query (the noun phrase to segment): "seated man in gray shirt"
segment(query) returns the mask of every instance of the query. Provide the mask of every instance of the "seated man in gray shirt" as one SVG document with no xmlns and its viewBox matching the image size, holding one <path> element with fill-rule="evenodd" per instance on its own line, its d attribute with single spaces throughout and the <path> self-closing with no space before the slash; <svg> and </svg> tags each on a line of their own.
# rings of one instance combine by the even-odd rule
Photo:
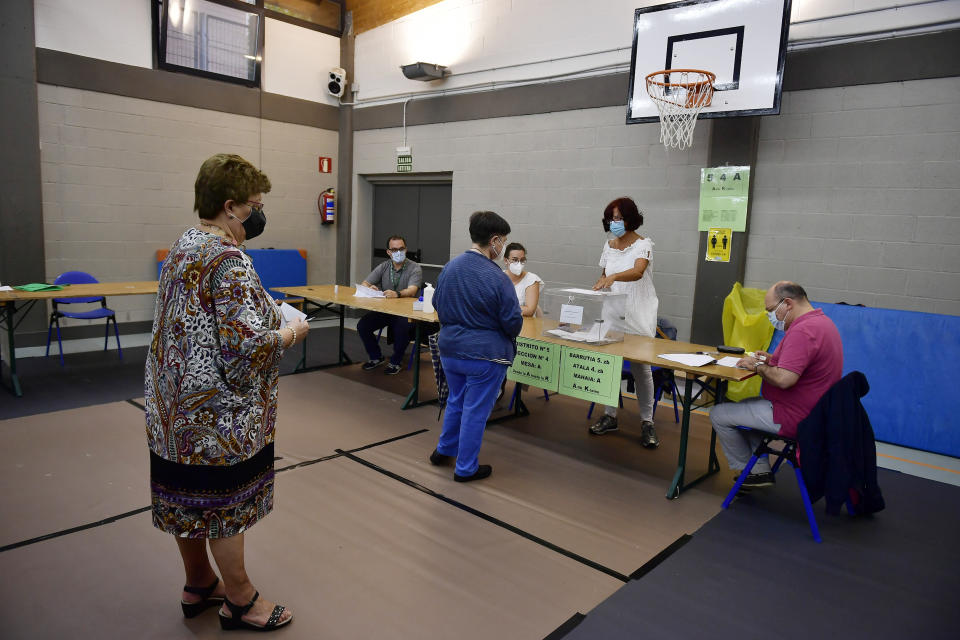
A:
<svg viewBox="0 0 960 640">
<path fill-rule="evenodd" d="M 406 243 L 402 236 L 395 235 L 388 238 L 387 251 L 390 259 L 377 266 L 361 284 L 384 292 L 385 297 L 389 298 L 417 296 L 422 280 L 422 274 L 420 265 L 406 258 Z M 390 325 L 393 333 L 393 352 L 384 374 L 393 375 L 400 373 L 405 351 L 410 341 L 409 322 L 407 318 L 375 312 L 366 313 L 358 322 L 357 330 L 370 358 L 361 368 L 365 370 L 371 370 L 384 363 L 383 355 L 375 332 Z"/>
</svg>

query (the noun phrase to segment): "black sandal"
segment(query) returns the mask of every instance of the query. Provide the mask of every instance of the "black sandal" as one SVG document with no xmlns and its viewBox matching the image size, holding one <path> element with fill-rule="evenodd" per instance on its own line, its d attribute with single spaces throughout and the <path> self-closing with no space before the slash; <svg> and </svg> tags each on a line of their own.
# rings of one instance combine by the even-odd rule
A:
<svg viewBox="0 0 960 640">
<path fill-rule="evenodd" d="M 259 596 L 258 590 L 249 603 L 244 606 L 237 605 L 225 598 L 224 601 L 231 613 L 231 617 L 225 617 L 221 610 L 219 614 L 221 629 L 226 630 L 246 629 L 257 631 L 272 631 L 282 627 L 292 621 L 292 616 L 281 623 L 280 619 L 286 608 L 280 604 L 275 606 L 266 624 L 261 626 L 242 620 L 242 616 L 248 613 Z"/>
<path fill-rule="evenodd" d="M 185 618 L 193 618 L 212 606 L 219 605 L 223 603 L 225 599 L 223 596 L 211 596 L 219 583 L 219 578 L 215 578 L 214 582 L 209 587 L 194 587 L 185 585 L 182 591 L 202 596 L 200 601 L 190 603 L 180 600 Z"/>
</svg>

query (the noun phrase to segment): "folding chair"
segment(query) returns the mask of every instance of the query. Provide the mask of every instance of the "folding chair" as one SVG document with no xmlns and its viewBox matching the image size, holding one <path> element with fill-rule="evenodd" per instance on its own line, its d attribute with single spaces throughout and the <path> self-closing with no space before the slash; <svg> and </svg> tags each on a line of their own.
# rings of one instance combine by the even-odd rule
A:
<svg viewBox="0 0 960 640">
<path fill-rule="evenodd" d="M 796 455 L 797 449 L 797 440 L 776 434 L 757 431 L 763 438 L 731 490 L 722 503 L 722 508 L 727 509 L 739 491 L 743 483 L 750 474 L 755 464 L 762 455 L 773 455 L 777 458 L 770 471 L 775 475 L 785 460 L 793 467 L 813 539 L 818 543 L 822 542 L 810 499 Z M 769 446 L 772 441 L 781 441 L 784 445 L 781 450 L 774 449 Z M 852 503 L 848 498 L 846 506 L 848 514 L 852 515 L 856 512 Z M 738 427 L 742 429 L 754 431 L 745 427 Z"/>
<path fill-rule="evenodd" d="M 106 319 L 104 351 L 107 351 L 110 321 L 113 321 L 115 335 L 119 357 L 122 359 L 122 351 L 120 346 L 118 330 L 114 311 L 106 307 L 105 296 L 94 297 L 55 298 L 52 302 L 53 307 L 48 328 L 48 338 L 46 348 L 46 356 L 49 356 L 52 330 L 55 325 L 56 327 L 61 367 L 65 365 L 64 361 L 59 320 L 62 317 L 91 320 L 104 318 Z M 91 275 L 81 271 L 69 271 L 59 275 L 55 280 L 53 284 L 87 284 L 98 283 L 98 280 Z M 87 304 L 100 302 L 101 308 L 84 311 L 65 311 L 58 309 L 59 305 L 74 304 Z"/>
</svg>

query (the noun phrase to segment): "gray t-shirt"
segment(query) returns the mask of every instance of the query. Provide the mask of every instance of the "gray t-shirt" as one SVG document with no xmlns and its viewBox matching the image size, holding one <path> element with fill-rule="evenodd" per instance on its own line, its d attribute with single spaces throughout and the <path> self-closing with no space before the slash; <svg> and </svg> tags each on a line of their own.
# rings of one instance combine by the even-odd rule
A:
<svg viewBox="0 0 960 640">
<path fill-rule="evenodd" d="M 398 273 L 393 267 L 392 261 L 388 260 L 378 265 L 368 276 L 365 281 L 376 286 L 382 291 L 393 290 L 398 292 L 411 286 L 420 287 L 422 282 L 422 271 L 420 265 L 412 260 L 406 259 L 403 264 L 402 268 Z"/>
</svg>

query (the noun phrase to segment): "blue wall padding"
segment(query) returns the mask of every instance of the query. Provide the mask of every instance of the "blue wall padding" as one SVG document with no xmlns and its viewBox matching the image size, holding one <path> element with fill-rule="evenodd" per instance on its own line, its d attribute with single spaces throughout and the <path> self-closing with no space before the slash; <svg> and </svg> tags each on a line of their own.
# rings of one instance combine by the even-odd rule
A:
<svg viewBox="0 0 960 640">
<path fill-rule="evenodd" d="M 871 390 L 863 399 L 877 440 L 960 458 L 960 427 L 956 407 L 958 385 L 955 364 L 960 361 L 960 317 L 954 316 L 813 302 L 837 325 L 843 343 L 844 357 L 843 374 L 858 370 L 866 375 Z M 773 352 L 784 334 L 776 331 L 768 351 Z"/>
<path fill-rule="evenodd" d="M 263 285 L 274 299 L 284 299 L 285 295 L 271 290 L 274 287 L 305 286 L 307 275 L 307 261 L 297 249 L 251 249 L 246 250 Z M 161 260 L 158 264 L 158 277 L 163 264 Z"/>
</svg>

